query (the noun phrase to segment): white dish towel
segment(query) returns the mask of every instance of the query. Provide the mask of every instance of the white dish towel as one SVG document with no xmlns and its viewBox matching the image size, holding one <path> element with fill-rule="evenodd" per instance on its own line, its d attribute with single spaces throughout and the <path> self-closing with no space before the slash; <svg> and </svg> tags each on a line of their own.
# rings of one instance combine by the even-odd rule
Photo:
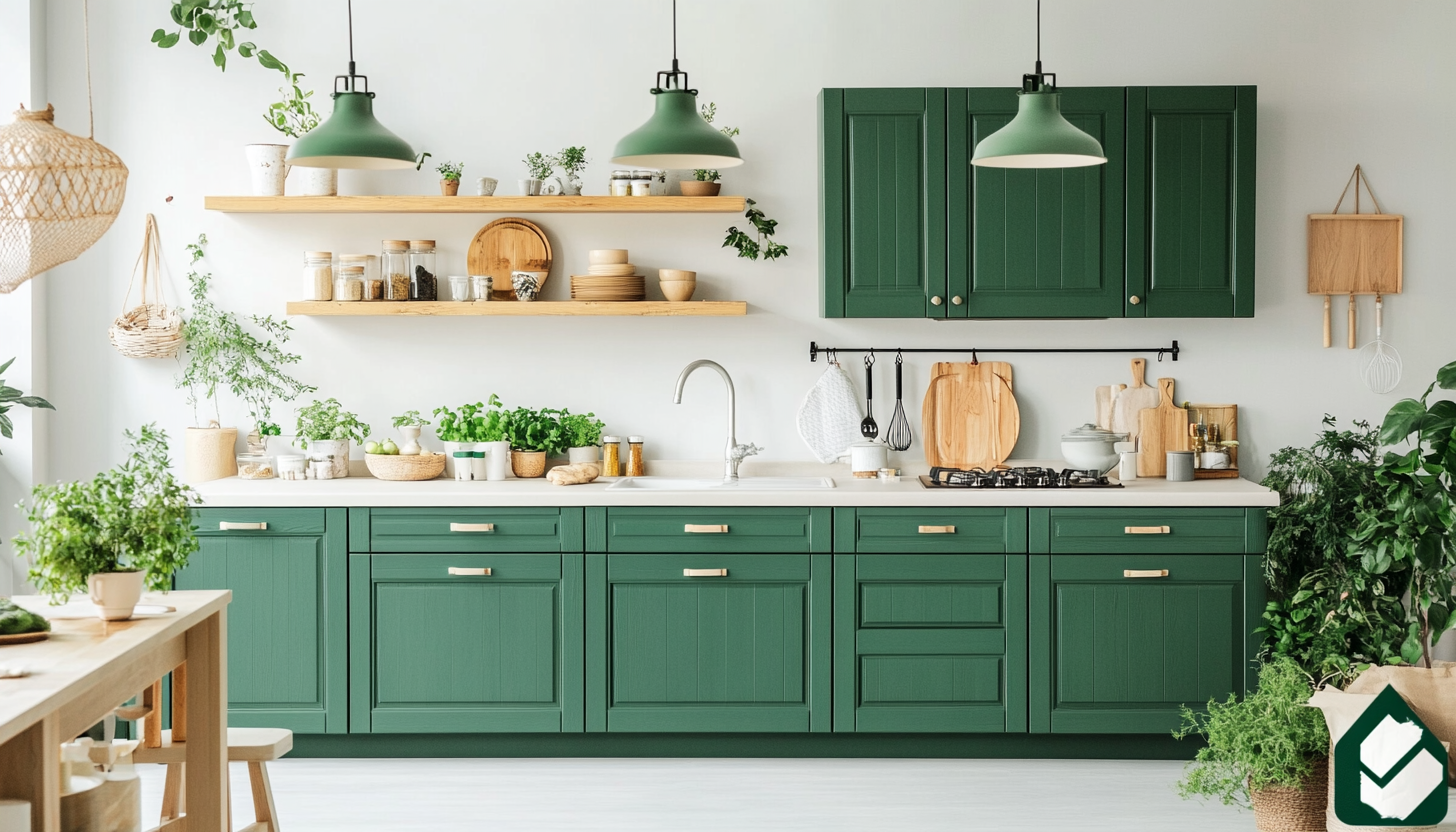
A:
<svg viewBox="0 0 1456 832">
<path fill-rule="evenodd" d="M 860 439 L 860 425 L 862 414 L 858 406 L 858 398 L 849 376 L 836 364 L 831 364 L 806 396 L 797 414 L 797 427 L 800 436 L 819 461 L 830 464 L 847 454 L 849 446 Z"/>
</svg>

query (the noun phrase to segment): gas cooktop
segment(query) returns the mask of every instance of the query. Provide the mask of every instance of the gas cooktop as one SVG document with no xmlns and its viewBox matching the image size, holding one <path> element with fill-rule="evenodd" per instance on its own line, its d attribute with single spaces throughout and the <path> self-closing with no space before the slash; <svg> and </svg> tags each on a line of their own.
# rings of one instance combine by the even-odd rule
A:
<svg viewBox="0 0 1456 832">
<path fill-rule="evenodd" d="M 967 470 L 933 467 L 928 475 L 920 475 L 921 482 L 928 488 L 1122 488 L 1121 483 L 1112 481 L 1095 470 L 1063 469 L 1059 471 L 1043 467 L 1021 467 L 991 470 L 973 469 Z"/>
</svg>

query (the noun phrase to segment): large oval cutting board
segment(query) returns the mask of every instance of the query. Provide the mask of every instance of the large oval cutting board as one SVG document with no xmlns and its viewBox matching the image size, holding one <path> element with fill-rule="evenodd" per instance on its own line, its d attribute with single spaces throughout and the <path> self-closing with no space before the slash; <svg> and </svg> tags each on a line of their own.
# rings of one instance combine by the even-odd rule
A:
<svg viewBox="0 0 1456 832">
<path fill-rule="evenodd" d="M 519 218 L 502 218 L 487 224 L 475 235 L 468 249 L 467 264 L 469 275 L 492 275 L 492 297 L 496 300 L 515 300 L 511 279 L 511 272 L 517 270 L 550 272 L 552 262 L 552 251 L 546 236 L 540 227 L 530 221 Z"/>
<path fill-rule="evenodd" d="M 957 363 L 942 362 L 934 364 L 922 411 L 922 431 L 928 465 L 963 469 L 976 468 L 990 469 L 1002 465 L 1011 454 L 1018 438 L 1020 423 L 1019 410 L 1012 389 L 1012 369 L 1006 362 Z"/>
</svg>

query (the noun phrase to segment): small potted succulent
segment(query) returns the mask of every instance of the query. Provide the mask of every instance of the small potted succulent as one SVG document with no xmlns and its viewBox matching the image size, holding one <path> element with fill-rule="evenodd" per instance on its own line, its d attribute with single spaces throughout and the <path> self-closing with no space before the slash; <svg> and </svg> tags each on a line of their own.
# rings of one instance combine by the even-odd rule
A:
<svg viewBox="0 0 1456 832">
<path fill-rule="evenodd" d="M 571 414 L 563 409 L 558 420 L 566 437 L 568 460 L 570 464 L 585 463 L 596 463 L 599 459 L 599 449 L 604 423 L 596 419 L 594 413 L 580 414 Z"/>
<path fill-rule="evenodd" d="M 683 196 L 718 196 L 721 190 L 720 171 L 713 169 L 694 169 L 692 180 L 682 180 L 679 185 Z M 701 116 L 711 125 L 716 115 L 716 104 L 711 102 L 701 106 Z M 739 129 L 735 127 L 719 127 L 719 132 L 730 139 L 739 135 Z"/>
<path fill-rule="evenodd" d="M 536 196 L 541 194 L 543 181 L 551 175 L 554 160 L 552 156 L 538 152 L 532 152 L 523 161 L 528 171 L 529 177 L 517 181 L 522 196 Z"/>
<path fill-rule="evenodd" d="M 299 447 L 309 451 L 314 458 L 328 458 L 332 460 L 332 474 L 335 479 L 349 476 L 351 440 L 362 444 L 371 432 L 370 426 L 360 421 L 356 414 L 343 410 L 341 405 L 334 397 L 321 401 L 316 401 L 298 411 L 297 430 Z"/>
<path fill-rule="evenodd" d="M 544 476 L 547 456 L 559 456 L 567 447 L 567 436 L 559 419 L 562 412 L 550 409 L 534 410 L 527 408 L 518 408 L 509 414 L 507 429 L 511 450 L 511 464 L 514 474 L 521 478 L 535 478 Z"/>
<path fill-rule="evenodd" d="M 392 421 L 393 426 L 399 430 L 403 441 L 398 447 L 399 455 L 419 455 L 422 451 L 419 439 L 422 429 L 430 424 L 429 420 L 422 418 L 417 410 L 410 410 L 401 415 L 394 417 Z"/>
<path fill-rule="evenodd" d="M 576 196 L 582 195 L 582 182 L 581 175 L 588 163 L 585 146 L 566 147 L 554 156 L 553 160 L 556 167 L 560 168 L 564 176 L 562 191 L 563 195 Z"/>
<path fill-rule="evenodd" d="M 102 620 L 130 619 L 144 588 L 160 591 L 170 590 L 173 573 L 185 566 L 190 555 L 199 548 L 190 510 L 200 501 L 196 492 L 171 475 L 166 433 L 152 424 L 126 434 L 131 450 L 128 460 L 88 481 L 35 485 L 29 504 L 21 503 L 31 528 L 14 539 L 17 555 L 30 560 L 29 581 L 59 604 L 72 593 L 87 591 Z"/>
<path fill-rule="evenodd" d="M 460 163 L 446 162 L 437 166 L 437 171 L 441 176 L 440 185 L 442 196 L 457 196 L 464 165 Z"/>
</svg>

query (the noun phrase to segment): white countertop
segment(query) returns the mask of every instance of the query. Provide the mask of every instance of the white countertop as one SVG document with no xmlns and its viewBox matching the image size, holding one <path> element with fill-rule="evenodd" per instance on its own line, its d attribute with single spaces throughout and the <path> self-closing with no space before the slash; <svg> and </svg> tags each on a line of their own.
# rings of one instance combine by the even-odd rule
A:
<svg viewBox="0 0 1456 832">
<path fill-rule="evenodd" d="M 809 476 L 833 478 L 836 488 L 782 491 L 640 491 L 609 488 L 610 480 L 571 486 L 555 486 L 543 479 L 510 479 L 499 482 L 460 482 L 444 479 L 421 482 L 388 482 L 369 477 L 361 462 L 355 460 L 350 478 L 322 481 L 242 480 L 235 477 L 197 485 L 204 507 L 435 507 L 484 506 L 515 507 L 544 506 L 747 506 L 917 507 L 956 506 L 1074 507 L 1277 507 L 1278 493 L 1245 479 L 1214 479 L 1172 483 L 1162 479 L 1143 478 L 1127 482 L 1122 488 L 1061 489 L 935 489 L 923 487 L 916 476 L 924 470 L 908 468 L 898 483 L 854 479 L 847 465 L 824 465 L 813 463 L 743 463 L 741 476 Z M 681 477 L 721 477 L 722 463 L 651 461 L 649 475 Z M 1010 465 L 1039 464 L 1035 461 L 1011 461 Z"/>
</svg>

